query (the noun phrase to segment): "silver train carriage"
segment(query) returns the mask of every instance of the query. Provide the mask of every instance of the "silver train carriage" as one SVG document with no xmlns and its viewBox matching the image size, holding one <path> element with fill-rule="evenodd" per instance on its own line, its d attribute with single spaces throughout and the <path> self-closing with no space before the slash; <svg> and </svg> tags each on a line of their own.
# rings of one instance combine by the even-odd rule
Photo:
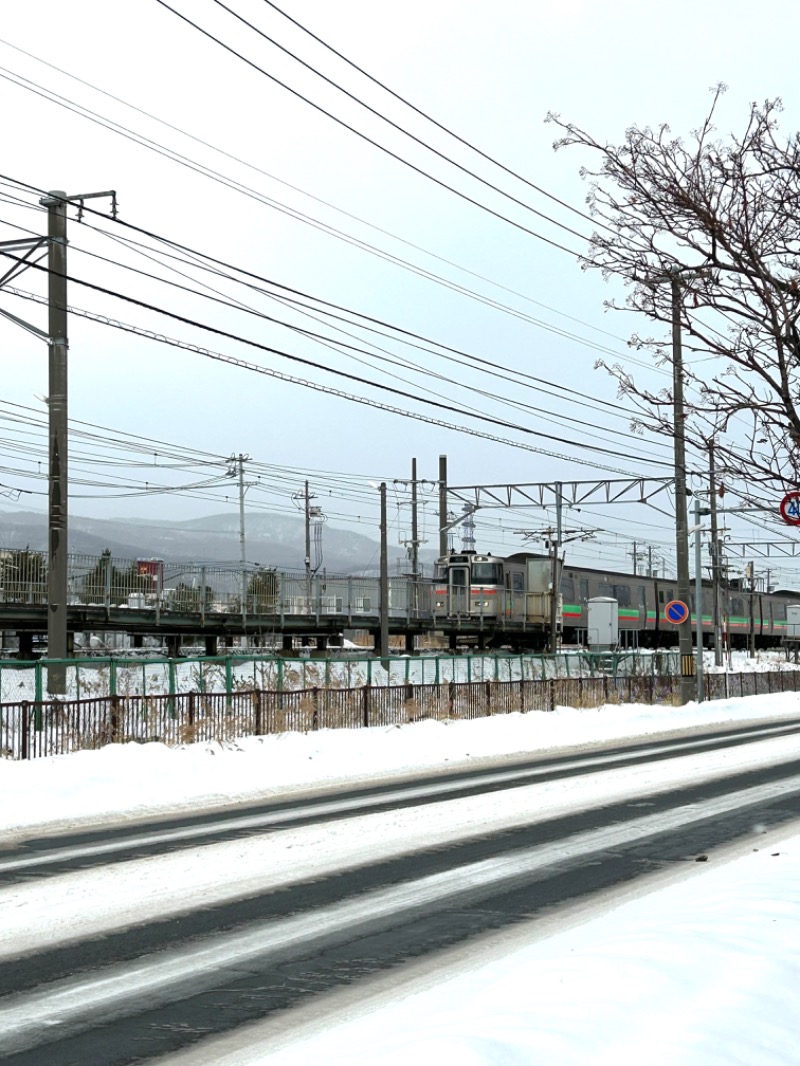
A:
<svg viewBox="0 0 800 1066">
<path fill-rule="evenodd" d="M 433 618 L 462 621 L 496 633 L 498 640 L 540 646 L 549 634 L 553 583 L 557 585 L 556 623 L 566 644 L 585 644 L 588 600 L 601 597 L 615 599 L 618 605 L 619 642 L 622 647 L 672 646 L 677 640 L 676 628 L 664 619 L 664 608 L 678 595 L 675 578 L 656 577 L 557 563 L 549 556 L 521 552 L 505 557 L 464 552 L 441 557 L 435 564 L 432 597 Z M 721 625 L 731 647 L 765 647 L 778 645 L 788 632 L 786 607 L 800 602 L 800 592 L 785 590 L 768 592 L 743 590 L 738 581 L 721 592 Z M 701 612 L 703 641 L 709 647 L 713 642 L 712 583 L 703 580 Z M 696 606 L 693 582 L 689 605 L 694 628 Z"/>
</svg>

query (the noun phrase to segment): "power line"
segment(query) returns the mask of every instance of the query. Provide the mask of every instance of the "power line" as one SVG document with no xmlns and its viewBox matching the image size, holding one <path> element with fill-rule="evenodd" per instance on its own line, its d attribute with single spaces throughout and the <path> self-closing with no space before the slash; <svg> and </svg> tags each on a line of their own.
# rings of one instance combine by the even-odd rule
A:
<svg viewBox="0 0 800 1066">
<path fill-rule="evenodd" d="M 582 258 L 581 254 L 511 219 L 429 173 L 357 129 L 316 103 L 228 45 L 163 0 L 155 0 L 159 4 L 250 67 L 307 104 L 357 136 L 415 172 L 494 217 L 533 237 L 578 259 Z"/>
<path fill-rule="evenodd" d="M 588 241 L 586 236 L 517 198 L 440 151 L 430 144 L 403 127 L 324 74 L 312 65 L 257 27 L 224 3 L 223 0 L 213 0 L 216 4 L 259 36 L 290 57 L 334 88 L 387 124 L 462 172 L 516 204 L 562 229 L 568 233 Z M 372 144 L 378 144 L 368 138 Z M 178 14 L 173 8 L 168 8 Z M 282 83 L 283 88 L 289 88 Z M 219 44 L 223 44 L 215 38 Z"/>
<path fill-rule="evenodd" d="M 270 7 L 351 67 L 430 123 L 502 170 L 525 184 L 532 189 L 575 214 L 595 225 L 599 225 L 603 228 L 610 229 L 607 225 L 569 204 L 502 163 L 434 118 L 361 67 L 279 7 L 271 0 L 262 0 Z"/>
<path fill-rule="evenodd" d="M 68 307 L 71 313 L 108 326 L 232 365 L 287 382 L 300 385 L 325 394 L 335 396 L 391 413 L 524 450 L 546 455 L 576 464 L 609 471 L 632 477 L 639 476 L 628 471 L 583 458 L 568 456 L 521 442 L 493 435 L 481 430 L 455 424 L 420 413 L 407 410 L 365 397 L 353 394 L 252 363 L 242 359 L 163 335 L 74 307 Z M 6 291 L 35 302 L 46 303 L 44 299 L 25 292 L 8 287 Z M 233 339 L 241 339 L 244 343 L 259 347 L 265 347 L 258 344 L 233 335 Z M 650 460 L 641 460 L 649 465 L 670 465 Z M 538 436 L 546 436 L 521 427 L 522 432 Z M 139 303 L 128 297 L 122 297 L 130 302 Z M 625 453 L 613 453 L 629 458 Z M 582 450 L 597 451 L 596 447 Z M 212 332 L 223 333 L 210 328 Z"/>
<path fill-rule="evenodd" d="M 276 355 L 344 378 L 348 380 L 457 414 L 464 415 L 495 425 L 565 444 L 572 445 L 571 441 L 478 412 L 469 411 L 457 406 L 426 398 L 340 370 L 333 370 L 314 361 L 258 342 L 179 314 L 100 285 L 65 274 L 65 280 L 123 301 L 224 338 L 237 341 L 272 355 Z M 591 451 L 623 458 L 628 458 L 624 453 L 593 446 Z M 48 268 L 36 263 L 29 263 L 30 268 L 49 274 Z M 661 461 L 643 459 L 642 462 L 666 465 Z M 18 261 L 18 257 L 5 253 L 7 258 Z M 23 294 L 8 287 L 6 291 Z"/>
</svg>

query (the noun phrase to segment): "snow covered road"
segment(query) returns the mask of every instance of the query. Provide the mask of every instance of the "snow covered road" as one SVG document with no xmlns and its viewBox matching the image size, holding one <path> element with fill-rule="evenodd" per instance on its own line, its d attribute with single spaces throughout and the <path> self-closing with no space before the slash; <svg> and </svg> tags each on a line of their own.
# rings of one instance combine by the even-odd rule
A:
<svg viewBox="0 0 800 1066">
<path fill-rule="evenodd" d="M 115 841 L 98 829 L 87 839 L 40 838 L 28 855 L 18 848 L 0 859 L 8 877 L 25 878 L 0 889 L 3 924 L 0 964 L 0 1051 L 10 1063 L 111 1064 L 152 1059 L 210 1035 L 271 1017 L 284 1029 L 289 1006 L 300 1016 L 336 990 L 357 981 L 365 990 L 417 959 L 435 960 L 457 947 L 518 926 L 535 939 L 552 914 L 629 886 L 698 871 L 697 857 L 750 850 L 757 836 L 800 818 L 800 737 L 785 704 L 782 722 L 669 740 L 524 760 L 420 778 L 293 801 L 285 798 L 237 814 L 230 810 L 152 827 L 133 826 Z"/>
</svg>

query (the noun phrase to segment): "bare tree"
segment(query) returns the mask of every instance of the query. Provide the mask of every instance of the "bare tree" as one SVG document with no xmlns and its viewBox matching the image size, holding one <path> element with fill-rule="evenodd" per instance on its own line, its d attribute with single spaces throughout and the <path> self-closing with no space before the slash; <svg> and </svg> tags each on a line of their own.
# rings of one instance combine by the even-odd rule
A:
<svg viewBox="0 0 800 1066">
<path fill-rule="evenodd" d="M 687 355 L 686 437 L 691 446 L 702 449 L 713 438 L 722 474 L 745 482 L 744 494 L 752 499 L 768 490 L 800 487 L 800 135 L 778 136 L 779 99 L 751 105 L 743 133 L 719 140 L 713 123 L 724 86 L 714 88 L 712 105 L 701 126 L 686 139 L 675 138 L 665 124 L 655 129 L 630 127 L 621 146 L 600 143 L 583 130 L 553 114 L 547 117 L 564 131 L 553 147 L 578 146 L 591 150 L 600 164 L 580 171 L 591 183 L 587 203 L 597 226 L 582 265 L 624 280 L 628 290 L 623 305 L 608 300 L 606 307 L 639 311 L 660 322 L 672 322 L 671 278 L 681 278 L 681 321 Z M 620 364 L 608 367 L 633 405 L 633 428 L 672 433 L 671 392 L 642 389 Z M 664 340 L 634 335 L 628 343 L 668 360 L 671 354 Z"/>
</svg>

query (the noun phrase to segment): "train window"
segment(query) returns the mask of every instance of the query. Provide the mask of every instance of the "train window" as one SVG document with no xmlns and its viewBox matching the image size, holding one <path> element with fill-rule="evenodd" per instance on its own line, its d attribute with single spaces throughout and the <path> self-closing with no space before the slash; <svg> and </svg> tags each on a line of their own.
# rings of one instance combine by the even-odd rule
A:
<svg viewBox="0 0 800 1066">
<path fill-rule="evenodd" d="M 434 581 L 441 582 L 446 580 L 447 568 L 445 564 L 437 563 L 434 566 Z"/>
<path fill-rule="evenodd" d="M 613 585 L 614 597 L 617 601 L 620 607 L 630 607 L 631 603 L 631 593 L 630 586 L 626 585 Z"/>
<path fill-rule="evenodd" d="M 664 604 L 665 600 L 665 597 L 663 589 L 659 589 L 658 596 L 659 604 Z"/>
<path fill-rule="evenodd" d="M 732 597 L 730 603 L 731 614 L 738 616 L 742 616 L 745 614 L 743 598 L 737 597 Z"/>
<path fill-rule="evenodd" d="M 605 597 L 614 598 L 614 587 L 610 584 L 604 581 L 600 581 L 598 584 L 598 596 Z"/>
<path fill-rule="evenodd" d="M 646 607 L 647 603 L 646 598 L 646 588 L 643 586 L 639 586 L 637 590 L 638 596 L 638 607 L 640 611 L 646 612 Z"/>
<path fill-rule="evenodd" d="M 566 602 L 571 603 L 574 601 L 575 589 L 575 585 L 574 580 L 570 577 L 566 577 L 562 575 L 561 586 L 561 594 Z"/>
<path fill-rule="evenodd" d="M 515 592 L 525 592 L 525 583 L 524 574 L 521 572 L 514 572 L 512 575 L 512 590 Z"/>
<path fill-rule="evenodd" d="M 450 584 L 456 586 L 467 586 L 467 569 L 459 567 L 455 567 L 450 569 Z"/>
<path fill-rule="evenodd" d="M 473 583 L 488 584 L 500 584 L 502 577 L 502 566 L 498 563 L 473 563 L 472 570 L 472 579 Z"/>
<path fill-rule="evenodd" d="M 580 580 L 580 601 L 583 605 L 587 603 L 589 594 L 589 583 L 588 579 L 584 578 Z"/>
</svg>

